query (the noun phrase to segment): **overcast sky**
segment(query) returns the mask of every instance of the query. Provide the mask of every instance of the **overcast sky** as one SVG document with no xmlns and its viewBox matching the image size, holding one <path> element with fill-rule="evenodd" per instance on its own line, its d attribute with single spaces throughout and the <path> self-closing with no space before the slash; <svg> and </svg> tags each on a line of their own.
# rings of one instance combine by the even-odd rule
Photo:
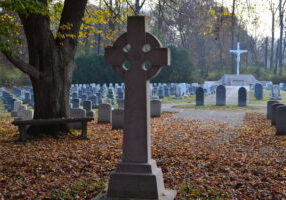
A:
<svg viewBox="0 0 286 200">
<path fill-rule="evenodd" d="M 241 17 L 245 19 L 249 19 L 250 20 L 247 24 L 247 28 L 249 32 L 255 36 L 260 36 L 258 37 L 265 36 L 271 36 L 271 17 L 272 19 L 271 13 L 269 9 L 269 0 L 237 0 L 240 2 L 244 4 L 244 6 L 238 6 L 237 11 L 236 11 L 238 15 L 242 15 Z M 226 6 L 231 9 L 232 4 L 232 0 L 214 0 L 220 3 L 224 2 L 225 6 Z M 254 6 L 254 10 L 251 10 L 251 12 L 246 11 L 242 12 L 242 8 L 246 6 L 249 5 Z M 251 23 L 256 15 L 258 19 L 258 21 L 257 26 L 252 25 Z M 276 37 L 278 37 L 278 29 L 277 31 L 278 26 L 276 26 Z M 273 0 L 276 1 L 278 4 L 278 0 Z"/>
<path fill-rule="evenodd" d="M 241 16 L 239 17 L 243 20 L 247 20 L 247 23 L 246 21 L 248 31 L 254 36 L 256 37 L 260 37 L 271 36 L 271 13 L 269 9 L 269 0 L 236 0 L 240 5 L 237 6 L 236 15 Z M 214 0 L 221 4 L 223 2 L 224 6 L 228 7 L 231 12 L 232 8 L 232 1 L 234 0 Z M 146 0 L 145 9 L 150 9 L 150 5 L 147 4 L 156 0 Z M 247 10 L 242 11 L 242 9 L 247 7 L 247 5 L 250 5 L 254 7 L 254 9 L 250 11 L 246 9 Z M 257 25 L 253 25 L 252 23 L 254 18 L 258 18 Z M 277 39 L 278 35 L 278 25 L 277 23 L 276 34 L 275 36 Z M 90 3 L 99 2 L 99 0 L 89 0 Z M 278 0 L 272 0 L 275 1 L 273 2 L 277 1 L 278 4 Z M 135 0 L 131 0 L 129 1 L 133 1 Z"/>
</svg>

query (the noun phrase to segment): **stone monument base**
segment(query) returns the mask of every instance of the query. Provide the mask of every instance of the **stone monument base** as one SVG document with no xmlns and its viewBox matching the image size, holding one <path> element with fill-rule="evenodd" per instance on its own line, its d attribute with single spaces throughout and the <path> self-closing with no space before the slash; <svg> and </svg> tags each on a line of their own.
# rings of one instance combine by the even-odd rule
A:
<svg viewBox="0 0 286 200">
<path fill-rule="evenodd" d="M 232 74 L 226 74 L 218 81 L 217 82 L 218 85 L 235 86 L 243 86 L 256 85 L 254 84 L 259 83 L 259 81 L 257 81 L 253 75 L 247 74 L 240 75 Z"/>
<path fill-rule="evenodd" d="M 100 200 L 159 200 L 174 200 L 176 195 L 176 191 L 170 190 L 166 190 L 164 186 L 163 176 L 161 169 L 157 167 L 155 160 L 153 160 L 149 163 L 118 163 L 117 170 L 111 173 L 108 190 L 106 194 L 97 199 Z"/>
</svg>

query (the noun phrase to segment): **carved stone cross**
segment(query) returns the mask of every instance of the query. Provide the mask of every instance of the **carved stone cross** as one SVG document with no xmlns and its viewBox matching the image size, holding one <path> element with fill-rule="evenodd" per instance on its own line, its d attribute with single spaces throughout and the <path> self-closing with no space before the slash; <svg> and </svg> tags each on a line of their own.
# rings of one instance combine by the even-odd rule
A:
<svg viewBox="0 0 286 200">
<path fill-rule="evenodd" d="M 159 73 L 162 66 L 170 64 L 170 56 L 169 49 L 165 48 L 161 48 L 160 42 L 152 35 L 145 32 L 145 17 L 142 16 L 128 17 L 127 33 L 120 36 L 116 41 L 113 46 L 105 49 L 105 59 L 107 65 L 111 65 L 114 69 L 125 81 L 124 129 L 123 150 L 123 157 L 122 162 L 118 164 L 116 171 L 112 173 L 110 178 L 107 199 L 120 198 L 145 199 L 174 199 L 176 192 L 167 190 L 164 187 L 163 178 L 161 169 L 157 167 L 155 160 L 151 160 L 150 112 L 149 80 L 153 78 Z"/>
<path fill-rule="evenodd" d="M 236 54 L 237 56 L 237 75 L 240 75 L 240 58 L 241 54 L 249 52 L 246 50 L 241 50 L 240 48 L 240 44 L 238 41 L 237 45 L 237 49 L 235 50 L 230 50 L 230 53 Z"/>
</svg>

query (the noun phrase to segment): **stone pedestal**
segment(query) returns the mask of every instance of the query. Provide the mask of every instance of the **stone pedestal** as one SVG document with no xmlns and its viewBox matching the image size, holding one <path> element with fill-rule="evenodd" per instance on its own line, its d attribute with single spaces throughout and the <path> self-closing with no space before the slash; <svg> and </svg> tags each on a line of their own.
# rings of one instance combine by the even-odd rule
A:
<svg viewBox="0 0 286 200">
<path fill-rule="evenodd" d="M 111 174 L 107 195 L 109 200 L 118 199 L 140 199 L 161 200 L 174 199 L 176 195 L 176 192 L 171 190 L 165 190 L 164 185 L 163 177 L 161 169 L 157 167 L 155 160 L 151 160 L 150 163 L 122 163 L 118 164 L 116 171 Z"/>
</svg>

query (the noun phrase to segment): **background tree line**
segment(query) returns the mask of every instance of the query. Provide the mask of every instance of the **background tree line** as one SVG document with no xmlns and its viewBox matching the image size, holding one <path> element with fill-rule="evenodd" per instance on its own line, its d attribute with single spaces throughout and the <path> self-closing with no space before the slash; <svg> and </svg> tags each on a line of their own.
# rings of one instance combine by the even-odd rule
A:
<svg viewBox="0 0 286 200">
<path fill-rule="evenodd" d="M 250 35 L 247 29 L 246 24 L 252 23 L 252 26 L 260 26 L 256 20 L 250 21 L 248 18 L 249 13 L 255 15 L 255 4 L 247 3 L 243 0 L 233 0 L 233 4 L 231 8 L 227 8 L 223 0 L 218 2 L 213 0 L 172 0 L 174 1 L 160 0 L 148 4 L 143 0 L 100 0 L 93 4 L 89 4 L 86 9 L 79 36 L 79 41 L 76 53 L 78 68 L 75 72 L 73 82 L 100 82 L 105 81 L 112 82 L 116 82 L 120 81 L 113 74 L 112 70 L 105 67 L 101 67 L 104 48 L 109 45 L 126 29 L 126 22 L 127 16 L 136 13 L 143 14 L 149 16 L 149 22 L 150 32 L 157 36 L 165 46 L 173 46 L 172 51 L 188 53 L 182 55 L 175 53 L 172 57 L 174 61 L 188 59 L 192 64 L 179 68 L 179 63 L 172 65 L 172 69 L 177 69 L 171 73 L 171 77 L 161 75 L 154 81 L 170 82 L 189 81 L 217 80 L 224 74 L 235 73 L 235 57 L 229 53 L 230 49 L 236 48 L 236 44 L 239 40 L 243 49 L 249 50 L 249 53 L 242 56 L 242 73 L 252 73 L 257 79 L 264 80 L 271 80 L 280 79 L 284 74 L 285 40 L 284 22 L 285 0 L 273 1 L 275 0 L 264 0 L 272 14 L 272 36 L 266 38 Z M 55 33 L 63 5 L 63 1 L 56 1 L 49 6 L 51 13 L 51 28 Z M 27 83 L 27 78 L 19 73 L 17 76 L 11 76 L 5 75 L 2 71 L 1 84 Z M 7 68 L 0 65 L 0 69 L 7 74 L 15 74 Z M 19 50 L 25 54 L 26 49 L 24 44 Z M 190 74 L 186 77 L 184 72 L 191 68 Z M 168 71 L 167 67 L 162 70 L 162 74 Z M 274 28 L 279 25 L 279 34 Z M 92 59 L 92 66 L 88 66 Z M 5 66 L 5 62 L 0 61 Z M 148 9 L 143 10 L 144 6 Z M 96 58 L 91 59 L 92 55 Z"/>
</svg>

